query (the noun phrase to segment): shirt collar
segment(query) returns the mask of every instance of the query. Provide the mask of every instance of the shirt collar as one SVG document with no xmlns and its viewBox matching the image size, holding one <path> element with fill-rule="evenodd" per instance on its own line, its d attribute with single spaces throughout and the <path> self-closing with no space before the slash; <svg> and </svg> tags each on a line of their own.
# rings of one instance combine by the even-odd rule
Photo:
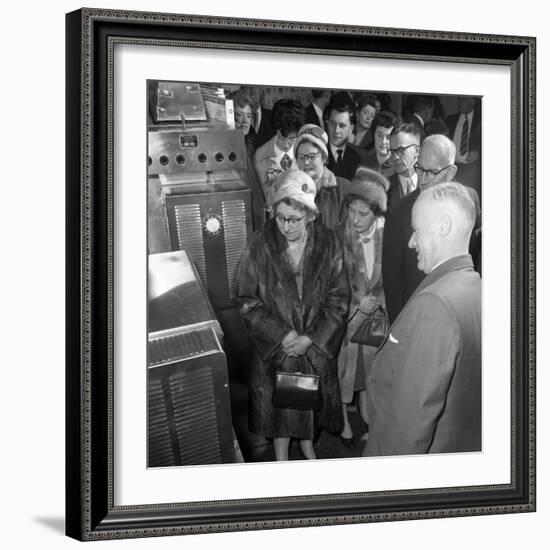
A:
<svg viewBox="0 0 550 550">
<path fill-rule="evenodd" d="M 290 148 L 289 151 L 285 152 L 280 149 L 276 144 L 276 140 L 274 140 L 273 147 L 274 151 L 274 155 L 273 158 L 278 159 L 276 160 L 283 158 L 285 154 L 289 156 L 292 159 L 294 159 L 293 151 L 293 147 Z"/>
<path fill-rule="evenodd" d="M 323 111 L 316 103 L 312 103 L 312 105 L 320 120 L 323 120 Z"/>
<path fill-rule="evenodd" d="M 417 113 L 413 113 L 415 117 L 417 117 L 421 123 L 422 127 L 423 129 L 425 125 L 423 118 L 419 115 Z"/>
<path fill-rule="evenodd" d="M 341 146 L 337 147 L 331 144 L 330 147 L 332 153 L 335 160 L 337 160 L 338 156 L 337 151 L 338 149 L 342 150 L 342 157 L 345 153 L 347 143 L 345 143 Z"/>
<path fill-rule="evenodd" d="M 413 183 L 414 189 L 411 190 L 413 191 L 417 188 L 418 184 L 418 176 L 415 171 L 411 176 L 404 176 L 400 174 L 398 174 L 398 175 L 402 188 L 405 193 L 407 192 L 408 184 L 409 181 Z"/>
</svg>

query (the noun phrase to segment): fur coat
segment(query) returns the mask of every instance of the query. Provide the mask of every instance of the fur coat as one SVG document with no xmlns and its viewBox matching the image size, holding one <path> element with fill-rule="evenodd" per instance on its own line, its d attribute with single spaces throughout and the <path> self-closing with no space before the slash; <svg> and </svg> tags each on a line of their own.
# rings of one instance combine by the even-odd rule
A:
<svg viewBox="0 0 550 550">
<path fill-rule="evenodd" d="M 316 221 L 309 224 L 304 256 L 302 299 L 300 299 L 295 279 L 286 255 L 287 242 L 278 229 L 274 219 L 269 219 L 262 230 L 253 234 L 248 247 L 243 253 L 236 278 L 235 293 L 241 314 L 254 347 L 250 377 L 249 422 L 251 431 L 265 437 L 295 437 L 301 439 L 312 439 L 319 428 L 338 433 L 342 428 L 342 413 L 336 361 L 344 330 L 350 295 L 350 291 L 344 264 L 342 246 L 335 234 Z M 273 408 L 272 401 L 275 370 L 310 372 L 319 373 L 323 406 L 318 412 Z M 307 335 L 313 341 L 305 356 L 295 358 L 286 356 L 282 350 L 281 340 L 294 329 L 299 335 Z"/>
</svg>

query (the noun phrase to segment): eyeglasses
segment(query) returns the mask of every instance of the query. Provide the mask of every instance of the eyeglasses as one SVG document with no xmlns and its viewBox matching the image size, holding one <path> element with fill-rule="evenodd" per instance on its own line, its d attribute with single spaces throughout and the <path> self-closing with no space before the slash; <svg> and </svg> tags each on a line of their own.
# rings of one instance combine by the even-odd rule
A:
<svg viewBox="0 0 550 550">
<path fill-rule="evenodd" d="M 321 154 L 320 152 L 313 152 L 315 153 L 303 154 L 298 154 L 296 157 L 298 161 L 306 162 L 307 161 L 311 162 L 314 161 L 317 156 Z"/>
<path fill-rule="evenodd" d="M 418 144 L 414 143 L 404 147 L 399 147 L 394 149 L 390 149 L 390 153 L 395 156 L 403 156 L 406 150 L 414 146 L 418 147 Z"/>
<path fill-rule="evenodd" d="M 414 167 L 416 173 L 420 176 L 426 175 L 427 176 L 429 175 L 435 177 L 437 176 L 444 171 L 454 165 L 450 164 L 441 169 L 437 171 L 432 169 L 425 169 L 421 167 L 417 162 Z"/>
<path fill-rule="evenodd" d="M 279 222 L 283 227 L 285 223 L 288 223 L 289 227 L 294 227 L 298 226 L 301 221 L 306 217 L 305 215 L 299 218 L 287 218 L 280 214 L 276 214 L 275 217 L 278 223 Z"/>
</svg>

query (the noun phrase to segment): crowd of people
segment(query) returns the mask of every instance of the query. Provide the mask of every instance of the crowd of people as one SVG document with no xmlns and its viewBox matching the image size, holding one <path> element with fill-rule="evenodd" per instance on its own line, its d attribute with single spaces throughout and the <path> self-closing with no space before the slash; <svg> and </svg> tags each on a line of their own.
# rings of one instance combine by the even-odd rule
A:
<svg viewBox="0 0 550 550">
<path fill-rule="evenodd" d="M 361 444 L 364 456 L 481 450 L 481 210 L 480 203 L 481 159 L 478 99 L 466 97 L 457 99 L 458 112 L 445 119 L 436 96 L 408 95 L 399 114 L 393 110 L 387 94 L 336 92 L 314 89 L 310 106 L 293 99 L 279 99 L 270 112 L 260 105 L 257 90 L 244 87 L 232 93 L 236 125 L 244 134 L 249 164 L 248 181 L 252 196 L 254 233 L 242 255 L 235 282 L 235 295 L 253 347 L 249 394 L 249 430 L 273 441 L 276 460 L 288 460 L 290 439 L 298 439 L 305 458 L 316 458 L 314 442 L 321 429 L 337 434 L 348 448 Z M 320 408 L 277 407 L 273 402 L 276 371 L 319 375 Z M 367 430 L 362 442 L 357 441 L 347 413 L 354 402 Z M 387 327 L 379 344 L 364 338 L 375 320 Z"/>
</svg>

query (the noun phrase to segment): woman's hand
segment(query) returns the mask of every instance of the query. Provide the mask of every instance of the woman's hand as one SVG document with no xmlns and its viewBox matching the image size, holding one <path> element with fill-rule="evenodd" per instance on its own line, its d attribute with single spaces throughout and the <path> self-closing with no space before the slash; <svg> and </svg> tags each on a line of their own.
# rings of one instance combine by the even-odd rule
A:
<svg viewBox="0 0 550 550">
<path fill-rule="evenodd" d="M 307 336 L 303 335 L 304 336 L 297 336 L 296 338 L 286 345 L 283 345 L 283 351 L 288 355 L 292 357 L 297 357 L 305 354 L 308 349 L 312 344 L 312 340 Z"/>
<path fill-rule="evenodd" d="M 286 346 L 287 346 L 299 336 L 297 332 L 294 330 L 292 330 L 285 336 L 281 342 L 282 347 L 283 345 L 283 351 Z"/>
<path fill-rule="evenodd" d="M 367 314 L 371 313 L 378 308 L 381 304 L 380 300 L 371 295 L 367 295 L 362 298 L 359 305 L 359 309 L 362 313 Z"/>
</svg>

